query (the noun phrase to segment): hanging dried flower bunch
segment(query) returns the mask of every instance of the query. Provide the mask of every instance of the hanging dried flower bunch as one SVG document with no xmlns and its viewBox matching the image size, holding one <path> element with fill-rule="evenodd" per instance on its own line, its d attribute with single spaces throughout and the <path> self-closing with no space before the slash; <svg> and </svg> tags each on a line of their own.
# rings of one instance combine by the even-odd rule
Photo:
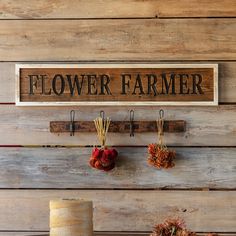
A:
<svg viewBox="0 0 236 236">
<path fill-rule="evenodd" d="M 190 231 L 186 228 L 185 223 L 182 219 L 176 218 L 170 219 L 172 218 L 165 220 L 164 222 L 155 226 L 153 232 L 149 235 L 152 236 L 196 236 L 196 233 Z M 210 233 L 205 236 L 219 236 L 216 234 Z"/>
<path fill-rule="evenodd" d="M 109 171 L 113 169 L 115 166 L 115 162 L 117 158 L 118 154 L 118 152 L 114 149 L 110 149 L 106 147 L 106 139 L 111 119 L 108 116 L 105 120 L 104 117 L 99 117 L 94 120 L 94 121 L 97 132 L 98 138 L 101 144 L 101 148 L 94 148 L 92 152 L 92 154 L 89 161 L 89 164 L 94 168 L 105 171 Z"/>
<path fill-rule="evenodd" d="M 174 159 L 176 156 L 176 155 L 175 151 L 169 150 L 167 147 L 164 143 L 163 138 L 164 134 L 163 130 L 164 126 L 164 121 L 163 117 L 164 115 L 164 111 L 162 110 L 160 110 L 160 117 L 157 121 L 158 133 L 158 143 L 149 144 L 148 147 L 148 155 L 149 153 L 148 159 L 148 163 L 153 166 L 159 169 L 164 168 L 166 168 L 165 169 L 174 167 Z"/>
</svg>

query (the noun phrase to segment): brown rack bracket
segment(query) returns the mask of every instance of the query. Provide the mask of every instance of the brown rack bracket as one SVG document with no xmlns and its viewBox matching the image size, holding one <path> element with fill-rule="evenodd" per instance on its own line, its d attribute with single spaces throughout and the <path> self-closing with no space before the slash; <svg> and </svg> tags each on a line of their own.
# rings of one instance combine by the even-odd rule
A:
<svg viewBox="0 0 236 236">
<path fill-rule="evenodd" d="M 143 132 L 157 132 L 157 126 L 156 121 L 135 121 L 134 120 L 133 125 L 134 132 L 140 133 Z M 166 120 L 164 123 L 164 132 L 169 132 L 173 133 L 177 132 L 185 132 L 186 128 L 186 121 L 182 120 Z M 130 131 L 130 122 L 128 121 L 112 121 L 109 128 L 109 132 L 120 133 L 129 133 Z M 50 124 L 50 132 L 55 133 L 70 132 L 70 122 L 68 121 L 51 121 Z M 74 131 L 77 132 L 96 132 L 96 129 L 93 121 L 75 121 L 74 124 Z"/>
</svg>

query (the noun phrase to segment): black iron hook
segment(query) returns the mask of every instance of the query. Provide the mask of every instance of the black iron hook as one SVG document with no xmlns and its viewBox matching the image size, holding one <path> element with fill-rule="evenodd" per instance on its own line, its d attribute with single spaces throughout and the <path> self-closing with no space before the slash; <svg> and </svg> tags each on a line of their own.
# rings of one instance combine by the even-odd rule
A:
<svg viewBox="0 0 236 236">
<path fill-rule="evenodd" d="M 70 130 L 70 136 L 74 136 L 75 128 L 74 117 L 75 119 L 75 112 L 76 111 L 72 110 L 70 112 L 70 128 L 69 126 Z"/>
<path fill-rule="evenodd" d="M 134 110 L 131 110 L 130 113 L 130 137 L 134 137 Z"/>
<path fill-rule="evenodd" d="M 105 117 L 105 113 L 102 109 L 100 112 L 100 116 L 104 122 Z"/>
<path fill-rule="evenodd" d="M 162 108 L 159 112 L 159 118 L 162 119 L 163 119 L 164 115 L 164 110 Z"/>
</svg>

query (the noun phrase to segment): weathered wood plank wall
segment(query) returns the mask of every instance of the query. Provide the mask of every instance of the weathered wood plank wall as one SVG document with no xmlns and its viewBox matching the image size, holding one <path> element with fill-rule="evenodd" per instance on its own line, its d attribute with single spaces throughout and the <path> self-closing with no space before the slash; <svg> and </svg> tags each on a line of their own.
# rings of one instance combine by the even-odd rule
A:
<svg viewBox="0 0 236 236">
<path fill-rule="evenodd" d="M 0 229 L 7 230 L 24 231 L 28 229 L 35 231 L 44 231 L 48 230 L 48 225 L 49 213 L 48 204 L 50 199 L 60 197 L 65 198 L 72 197 L 78 197 L 86 199 L 92 199 L 94 202 L 94 227 L 95 231 L 111 231 L 119 228 L 119 231 L 149 231 L 157 221 L 162 221 L 170 215 L 183 218 L 192 230 L 199 231 L 200 229 L 204 232 L 209 232 L 213 231 L 220 232 L 236 232 L 235 220 L 236 214 L 236 191 L 175 191 L 168 190 L 164 191 L 152 190 L 117 190 L 113 191 L 109 190 L 36 190 L 6 190 L 0 193 L 0 209 L 1 213 L 0 218 Z M 16 210 L 12 215 L 12 209 Z M 24 217 L 21 216 L 24 211 Z M 201 219 L 199 222 L 195 219 Z"/>
<path fill-rule="evenodd" d="M 167 171 L 158 171 L 147 164 L 146 159 L 147 153 L 146 148 L 137 148 L 118 148 L 120 158 L 117 164 L 118 168 L 111 172 L 105 173 L 92 169 L 88 165 L 88 158 L 91 153 L 91 148 L 1 148 L 0 165 L 0 188 L 45 188 L 49 189 L 53 188 L 57 189 L 76 188 L 90 189 L 94 188 L 99 189 L 194 189 L 201 189 L 207 188 L 216 189 L 235 189 L 236 167 L 235 148 L 176 148 L 178 155 L 175 168 Z"/>
<path fill-rule="evenodd" d="M 82 107 L 65 107 L 61 108 L 55 107 L 20 107 L 0 105 L 0 128 L 4 136 L 0 136 L 0 144 L 5 145 L 93 145 L 97 144 L 97 138 L 95 133 L 76 133 L 75 137 L 70 137 L 68 133 L 54 134 L 49 132 L 49 122 L 57 120 L 65 121 L 69 120 L 69 113 L 71 109 L 77 110 L 76 119 L 81 120 L 87 120 L 91 121 L 98 116 L 101 109 L 113 120 L 129 120 L 129 109 L 135 109 L 135 120 L 157 120 L 160 107 Z M 186 120 L 187 124 L 186 133 L 165 133 L 166 142 L 170 145 L 179 146 L 235 146 L 236 142 L 236 123 L 234 122 L 236 118 L 236 105 L 221 105 L 217 107 L 163 107 L 167 119 Z M 130 145 L 135 146 L 139 145 L 143 146 L 155 141 L 157 137 L 155 133 L 136 133 L 134 138 L 130 138 L 129 134 L 119 134 L 109 133 L 108 145 Z"/>
<path fill-rule="evenodd" d="M 48 202 L 50 198 L 76 196 L 88 197 L 95 200 L 95 229 L 98 236 L 125 235 L 148 235 L 147 231 L 151 231 L 153 224 L 159 222 L 170 215 L 183 217 L 191 229 L 199 232 L 216 231 L 225 236 L 236 236 L 236 228 L 236 114 L 236 1 L 232 0 L 148 0 L 144 1 L 136 0 L 100 0 L 96 1 L 88 0 L 27 0 L 23 1 L 0 0 L 0 162 L 0 235 L 16 236 L 48 234 Z M 164 135 L 169 146 L 175 146 L 178 154 L 175 168 L 167 171 L 157 171 L 146 164 L 146 145 L 156 139 L 156 134 L 136 134 L 132 139 L 128 135 L 110 134 L 110 144 L 118 147 L 120 158 L 117 168 L 108 174 L 91 169 L 87 164 L 91 149 L 84 146 L 96 144 L 96 134 L 81 134 L 71 137 L 67 134 L 59 135 L 49 133 L 49 121 L 54 120 L 68 120 L 70 109 L 77 109 L 77 120 L 93 120 L 102 108 L 114 120 L 129 120 L 129 110 L 134 108 L 136 120 L 155 120 L 161 107 L 112 107 L 80 108 L 76 107 L 20 108 L 14 105 L 15 87 L 14 64 L 18 62 L 61 63 L 65 62 L 82 63 L 103 62 L 182 63 L 219 63 L 219 107 L 164 107 L 167 119 L 182 119 L 187 121 L 187 133 Z M 43 148 L 42 145 L 59 147 Z M 72 145 L 77 148 L 68 148 Z"/>
<path fill-rule="evenodd" d="M 236 19 L 232 18 L 210 19 L 202 19 L 135 19 L 129 20 L 125 19 L 111 20 L 107 19 L 95 20 L 33 20 L 2 20 L 0 26 L 1 37 L 0 38 L 0 44 L 5 46 L 0 48 L 0 61 L 65 61 L 84 60 L 88 61 L 95 60 L 179 60 L 233 60 L 236 56 L 236 51 L 234 47 L 236 34 Z M 62 32 L 63 28 L 67 32 Z"/>
<path fill-rule="evenodd" d="M 94 232 L 94 236 L 148 236 L 151 234 L 149 233 L 141 233 L 137 232 L 133 233 L 127 232 L 119 232 L 121 233 L 115 232 Z M 14 232 L 4 232 L 4 234 L 3 235 L 0 231 L 0 236 L 23 236 L 21 235 L 28 236 L 48 236 L 50 235 L 46 232 Z M 226 234 L 220 233 L 219 236 L 235 236 L 235 234 L 229 233 Z M 205 234 L 201 233 L 197 233 L 197 236 L 202 236 Z"/>
<path fill-rule="evenodd" d="M 24 0 L 24 6 L 19 2 L 11 0 L 2 0 L 1 15 L 1 19 L 39 19 L 43 18 L 48 19 L 52 18 L 56 19 L 61 18 L 136 18 L 141 18 L 172 17 L 235 17 L 235 10 L 236 4 L 234 0 L 224 0 L 223 4 L 221 0 L 216 0 L 213 2 L 210 0 L 181 0 L 177 2 L 174 0 L 146 0 L 148 1 L 130 0 L 126 1 L 120 0 L 112 1 L 114 0 L 99 0 L 95 1 L 91 0 L 70 0 L 69 3 L 62 0 L 55 1 L 53 0 L 43 0 L 39 1 L 35 0 Z"/>
<path fill-rule="evenodd" d="M 236 87 L 236 62 L 235 62 L 214 61 L 214 63 L 219 63 L 219 102 L 224 103 L 232 103 L 236 102 L 236 95 L 235 91 Z M 1 82 L 0 93 L 0 103 L 14 103 L 15 101 L 15 63 L 1 63 L 0 61 L 0 72 L 1 70 L 0 78 Z M 151 62 L 156 63 L 163 63 L 165 62 L 153 61 Z M 86 63 L 82 61 L 81 61 L 76 62 L 78 63 Z M 181 63 L 181 61 L 177 62 L 173 62 L 176 63 Z M 198 62 L 190 62 L 193 63 L 200 63 Z M 124 63 L 124 60 L 123 62 L 121 61 L 120 63 Z M 206 61 L 205 61 L 206 64 L 208 62 Z M 170 63 L 172 62 L 167 62 Z"/>
</svg>

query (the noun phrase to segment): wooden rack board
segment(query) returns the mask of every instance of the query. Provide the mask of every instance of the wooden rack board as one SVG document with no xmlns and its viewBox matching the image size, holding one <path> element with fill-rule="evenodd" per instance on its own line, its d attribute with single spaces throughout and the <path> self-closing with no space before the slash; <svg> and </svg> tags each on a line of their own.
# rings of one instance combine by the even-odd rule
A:
<svg viewBox="0 0 236 236">
<path fill-rule="evenodd" d="M 133 132 L 139 132 L 137 133 L 146 132 L 156 132 L 157 130 L 157 125 L 156 121 L 133 121 L 132 124 L 133 128 Z M 166 120 L 164 123 L 164 132 L 185 132 L 186 128 L 186 121 L 182 120 Z M 130 131 L 130 125 L 131 125 L 130 121 L 112 121 L 109 128 L 109 132 L 120 133 L 129 133 Z M 70 132 L 70 121 L 51 121 L 50 124 L 50 132 L 54 133 L 69 132 Z M 74 131 L 77 132 L 96 132 L 96 129 L 93 121 L 75 121 L 74 124 Z"/>
</svg>

